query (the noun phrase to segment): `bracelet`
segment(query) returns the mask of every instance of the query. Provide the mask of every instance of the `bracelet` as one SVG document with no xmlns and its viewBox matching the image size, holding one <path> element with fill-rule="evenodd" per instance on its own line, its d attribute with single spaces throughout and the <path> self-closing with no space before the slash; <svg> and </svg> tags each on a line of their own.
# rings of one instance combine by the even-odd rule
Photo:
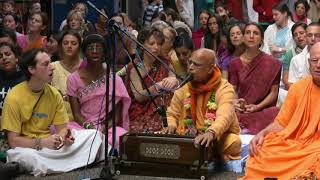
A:
<svg viewBox="0 0 320 180">
<path fill-rule="evenodd" d="M 213 138 L 215 138 L 215 134 L 214 130 L 210 129 L 208 129 L 207 132 L 210 132 L 213 136 Z"/>
<path fill-rule="evenodd" d="M 84 122 L 83 124 L 83 128 L 87 129 L 91 129 L 94 128 L 93 124 L 90 122 Z"/>
<path fill-rule="evenodd" d="M 35 150 L 40 151 L 42 148 L 41 142 L 41 138 L 35 138 L 34 149 L 37 149 Z"/>
</svg>

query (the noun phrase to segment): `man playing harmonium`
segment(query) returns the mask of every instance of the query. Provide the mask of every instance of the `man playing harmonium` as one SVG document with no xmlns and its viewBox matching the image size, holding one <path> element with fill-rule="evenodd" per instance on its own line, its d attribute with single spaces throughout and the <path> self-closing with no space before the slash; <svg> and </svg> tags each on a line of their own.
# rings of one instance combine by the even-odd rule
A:
<svg viewBox="0 0 320 180">
<path fill-rule="evenodd" d="M 221 73 L 218 67 L 216 67 L 216 59 L 215 52 L 211 50 L 202 48 L 194 52 L 188 62 L 188 72 L 193 75 L 193 80 L 185 85 L 181 89 L 176 90 L 170 105 L 167 111 L 168 126 L 165 130 L 166 133 L 173 134 L 188 135 L 195 136 L 195 145 L 206 145 L 207 148 L 213 141 L 217 141 L 217 149 L 220 156 L 224 161 L 240 159 L 241 145 L 240 136 L 239 138 L 240 129 L 235 112 L 233 103 L 236 95 L 232 86 L 227 80 L 221 78 Z"/>
</svg>

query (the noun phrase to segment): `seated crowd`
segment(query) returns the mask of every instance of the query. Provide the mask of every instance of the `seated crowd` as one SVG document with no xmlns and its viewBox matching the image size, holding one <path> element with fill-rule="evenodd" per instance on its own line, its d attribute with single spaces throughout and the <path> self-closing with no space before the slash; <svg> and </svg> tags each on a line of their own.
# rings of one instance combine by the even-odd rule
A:
<svg viewBox="0 0 320 180">
<path fill-rule="evenodd" d="M 151 0 L 145 10 L 143 28 L 136 30 L 135 25 L 125 13 L 116 13 L 111 17 L 117 25 L 123 27 L 131 37 L 123 36 L 112 37 L 112 33 L 105 30 L 106 19 L 102 16 L 98 17 L 98 23 L 94 25 L 85 18 L 89 8 L 81 1 L 76 3 L 61 24 L 59 34 L 48 30 L 48 19 L 46 13 L 39 11 L 31 11 L 27 21 L 27 33 L 18 32 L 19 18 L 15 15 L 14 10 L 1 12 L 0 46 L 0 128 L 6 135 L 0 140 L 8 143 L 9 148 L 0 148 L 7 155 L 1 160 L 7 163 L 17 162 L 27 172 L 36 176 L 60 172 L 67 172 L 105 159 L 105 152 L 120 145 L 120 136 L 126 133 L 162 133 L 193 136 L 195 146 L 208 146 L 212 143 L 217 143 L 216 149 L 223 163 L 241 159 L 242 144 L 241 135 L 251 135 L 252 139 L 249 145 L 250 156 L 246 163 L 245 175 L 240 179 L 260 179 L 268 177 L 283 179 L 298 179 L 302 177 L 320 178 L 319 154 L 320 150 L 320 114 L 316 111 L 320 93 L 320 22 L 312 22 L 308 17 L 309 3 L 304 0 L 295 1 L 292 12 L 287 3 L 272 1 L 268 10 L 263 10 L 259 1 L 253 0 L 253 7 L 269 26 L 264 30 L 259 23 L 243 21 L 232 16 L 232 9 L 218 0 L 215 6 L 216 15 L 206 10 L 200 11 L 197 21 L 201 24 L 199 29 L 195 29 L 194 21 L 189 19 L 188 8 L 193 1 L 175 1 L 178 12 L 171 8 L 163 6 L 161 0 Z M 164 120 L 161 113 L 157 113 L 160 107 L 166 110 L 168 127 L 164 127 Z M 13 0 L 5 0 L 3 7 L 15 5 Z M 116 138 L 112 137 L 112 126 L 115 122 Z M 145 49 L 130 39 L 134 39 L 143 45 Z M 104 141 L 106 134 L 109 141 Z"/>
</svg>

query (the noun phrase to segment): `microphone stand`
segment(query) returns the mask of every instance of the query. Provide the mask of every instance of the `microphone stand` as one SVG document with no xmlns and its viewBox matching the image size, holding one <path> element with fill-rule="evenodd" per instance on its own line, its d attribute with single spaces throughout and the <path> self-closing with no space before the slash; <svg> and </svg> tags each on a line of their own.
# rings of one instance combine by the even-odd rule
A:
<svg viewBox="0 0 320 180">
<path fill-rule="evenodd" d="M 114 172 L 112 172 L 112 170 L 114 171 L 112 159 L 112 155 L 113 156 L 117 155 L 117 152 L 115 148 L 114 149 L 115 143 L 115 134 L 116 130 L 115 119 L 115 111 L 116 113 L 115 106 L 116 106 L 115 102 L 116 76 L 115 72 L 116 62 L 116 46 L 115 46 L 113 55 L 114 55 L 113 61 L 110 63 L 107 61 L 107 67 L 106 92 L 106 107 L 105 128 L 105 154 L 104 165 L 100 173 L 100 178 L 97 179 L 110 180 L 114 180 Z M 113 137 L 112 142 L 112 147 L 110 151 L 110 159 L 109 161 L 108 150 L 108 135 L 109 137 L 108 129 L 110 117 L 109 110 L 109 100 L 110 100 L 109 96 L 110 74 L 112 68 L 112 85 L 113 85 L 111 101 L 112 101 L 112 133 Z M 100 11 L 94 4 L 87 0 L 87 4 L 97 11 L 99 14 L 108 20 L 109 19 L 107 15 Z M 116 37 L 112 31 L 111 27 L 110 30 L 109 34 L 112 36 Z M 116 43 L 111 40 L 112 41 L 108 43 Z"/>
<path fill-rule="evenodd" d="M 111 65 L 107 63 L 107 70 L 106 93 L 106 107 L 105 130 L 105 155 L 104 166 L 100 174 L 100 179 L 109 180 L 113 180 L 114 172 L 114 166 L 112 160 L 116 159 L 111 157 L 119 156 L 115 147 L 116 136 L 115 107 L 115 93 L 116 71 L 115 73 L 116 65 L 116 47 L 115 42 L 110 41 L 113 43 L 114 47 L 113 62 L 112 60 Z M 132 41 L 152 56 L 158 61 L 167 69 L 173 73 L 181 80 L 184 80 L 180 76 L 158 57 L 152 54 L 143 44 L 139 42 L 134 38 L 124 29 L 117 24 L 113 20 L 109 20 L 109 18 L 97 8 L 89 1 L 86 2 L 102 16 L 106 18 L 108 21 L 107 25 L 110 31 L 111 38 L 116 41 L 116 36 L 118 35 L 125 50 L 128 55 L 128 57 L 132 63 L 134 68 L 136 71 L 142 83 L 142 86 L 147 90 L 148 96 L 153 104 L 156 108 L 156 112 L 162 117 L 163 127 L 168 127 L 166 115 L 166 110 L 164 105 L 158 106 L 155 101 L 154 98 L 143 80 L 143 78 L 137 66 L 133 61 L 131 57 L 128 52 L 128 48 L 125 46 L 120 34 L 121 33 L 128 37 Z M 112 66 L 112 83 L 113 87 L 112 92 L 112 137 L 112 147 L 110 151 L 110 161 L 108 154 L 108 122 L 110 118 L 109 111 L 109 96 L 110 74 L 111 69 L 110 66 Z"/>
<path fill-rule="evenodd" d="M 152 94 L 147 86 L 143 80 L 143 78 L 139 70 L 137 65 L 133 60 L 129 54 L 129 50 L 128 49 L 125 45 L 123 40 L 124 39 L 120 38 L 122 46 L 123 46 L 125 51 L 128 56 L 128 57 L 132 63 L 134 68 L 137 73 L 139 78 L 141 81 L 143 88 L 146 89 L 149 98 L 152 103 L 156 107 L 156 111 L 162 118 L 164 128 L 168 126 L 166 116 L 166 111 L 164 105 L 158 106 L 155 101 L 154 99 L 155 99 L 152 95 Z M 121 37 L 119 31 L 116 33 Z"/>
</svg>

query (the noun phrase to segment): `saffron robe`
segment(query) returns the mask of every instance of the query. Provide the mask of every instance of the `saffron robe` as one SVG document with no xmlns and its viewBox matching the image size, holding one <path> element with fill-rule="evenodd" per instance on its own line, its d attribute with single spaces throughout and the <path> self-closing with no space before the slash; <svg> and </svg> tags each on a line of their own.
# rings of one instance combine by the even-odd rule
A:
<svg viewBox="0 0 320 180">
<path fill-rule="evenodd" d="M 214 131 L 219 145 L 219 152 L 222 156 L 222 159 L 226 161 L 229 160 L 240 159 L 241 145 L 240 136 L 239 138 L 240 129 L 233 105 L 233 102 L 235 98 L 235 94 L 232 86 L 225 80 L 221 78 L 221 82 L 217 89 L 216 94 L 216 101 L 217 105 L 216 118 L 213 122 L 209 128 Z M 185 125 L 184 124 L 184 120 L 187 116 L 187 112 L 185 108 L 183 103 L 190 93 L 188 83 L 181 88 L 175 91 L 175 92 L 170 105 L 167 111 L 167 115 L 168 125 L 177 127 L 177 134 L 184 134 Z M 204 127 L 203 117 L 204 115 L 201 108 L 197 108 L 197 117 L 196 128 L 200 130 Z M 198 104 L 203 101 L 199 95 L 197 99 Z"/>
<path fill-rule="evenodd" d="M 275 121 L 285 128 L 281 131 L 276 133 L 270 133 L 265 136 L 263 144 L 258 150 L 258 155 L 249 158 L 246 164 L 246 175 L 241 179 L 262 179 L 265 177 L 275 177 L 281 180 L 284 179 L 299 179 L 303 176 L 310 177 L 320 177 L 320 115 L 319 111 L 320 97 L 320 88 L 313 83 L 311 75 L 299 81 L 291 86 L 289 90 L 288 95 Z"/>
</svg>

